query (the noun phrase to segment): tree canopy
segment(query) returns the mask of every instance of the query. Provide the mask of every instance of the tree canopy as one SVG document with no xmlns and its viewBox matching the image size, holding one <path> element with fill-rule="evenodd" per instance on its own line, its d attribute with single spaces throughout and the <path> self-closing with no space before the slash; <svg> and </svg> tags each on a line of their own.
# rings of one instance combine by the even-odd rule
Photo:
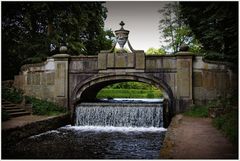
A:
<svg viewBox="0 0 240 161">
<path fill-rule="evenodd" d="M 14 75 L 18 73 L 21 65 L 28 63 L 32 63 L 42 61 L 47 57 L 57 53 L 60 46 L 65 44 L 68 48 L 68 54 L 74 55 L 85 54 L 93 55 L 98 53 L 101 50 L 105 50 L 111 48 L 112 42 L 110 38 L 113 36 L 112 31 L 104 31 L 103 27 L 104 25 L 104 20 L 106 17 L 107 9 L 103 6 L 103 2 L 2 2 L 2 67 L 3 79 L 12 79 Z"/>
<path fill-rule="evenodd" d="M 200 41 L 204 48 L 207 53 L 206 57 L 209 59 L 218 60 L 226 60 L 232 62 L 238 62 L 238 2 L 180 2 L 181 8 L 181 13 L 185 18 L 185 22 L 189 25 L 199 41 Z"/>
<path fill-rule="evenodd" d="M 191 29 L 184 20 L 181 16 L 180 6 L 178 2 L 170 2 L 165 5 L 159 12 L 161 16 L 159 23 L 159 28 L 160 32 L 162 35 L 161 39 L 161 43 L 164 44 L 163 47 L 166 51 L 173 53 L 175 53 L 180 50 L 179 49 L 182 44 L 187 44 L 193 52 L 199 52 L 201 49 L 201 45 L 197 40 Z"/>
<path fill-rule="evenodd" d="M 152 48 L 149 48 L 146 52 L 147 55 L 162 55 L 166 54 L 165 50 L 160 48 L 159 49 L 151 47 Z"/>
</svg>

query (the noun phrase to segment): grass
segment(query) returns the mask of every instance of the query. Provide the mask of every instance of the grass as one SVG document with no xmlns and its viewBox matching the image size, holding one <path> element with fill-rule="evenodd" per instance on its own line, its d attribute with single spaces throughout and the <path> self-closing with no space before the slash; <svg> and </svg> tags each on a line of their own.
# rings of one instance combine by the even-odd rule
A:
<svg viewBox="0 0 240 161">
<path fill-rule="evenodd" d="M 221 116 L 217 117 L 213 119 L 213 125 L 218 129 L 224 133 L 227 137 L 233 144 L 237 144 L 238 142 L 238 111 L 236 110 L 232 110 L 232 111 L 225 114 Z"/>
<path fill-rule="evenodd" d="M 208 117 L 208 106 L 203 106 L 205 105 L 201 106 L 199 105 L 195 105 L 191 107 L 191 109 L 185 112 L 184 115 L 194 117 Z"/>
<path fill-rule="evenodd" d="M 206 105 L 200 106 L 194 105 L 196 106 L 192 106 L 192 108 L 184 113 L 184 115 L 194 117 L 208 117 L 208 109 L 213 107 L 214 108 L 222 108 L 222 107 L 226 109 L 226 112 L 223 114 L 213 119 L 212 124 L 213 122 L 213 126 L 220 130 L 222 132 L 223 132 L 226 137 L 230 140 L 232 144 L 237 146 L 238 142 L 238 110 L 231 107 L 236 105 L 237 107 L 236 100 L 231 98 L 229 99 L 222 99 L 214 101 Z M 233 105 L 232 106 L 228 106 L 231 105 Z"/>
<path fill-rule="evenodd" d="M 32 97 L 26 97 L 26 101 L 32 104 L 32 110 L 33 114 L 38 115 L 48 115 L 48 116 L 52 115 L 56 115 L 67 112 L 67 110 L 63 107 L 57 105 L 53 103 L 48 101 L 42 100 Z"/>
<path fill-rule="evenodd" d="M 154 90 L 136 89 L 103 89 L 98 93 L 97 98 L 159 98 L 163 96 L 163 95 L 160 90 Z"/>
<path fill-rule="evenodd" d="M 25 96 L 27 102 L 31 104 L 32 104 L 32 111 L 34 115 L 47 115 L 49 116 L 56 115 L 67 112 L 67 110 L 63 107 L 57 105 L 53 103 L 48 101 L 42 100 L 32 97 Z M 20 104 L 23 99 L 23 93 L 21 90 L 14 88 L 4 87 L 3 85 L 2 90 L 2 98 L 10 102 L 18 104 L 19 102 Z M 7 112 L 3 112 L 2 110 L 2 120 L 4 121 L 8 119 L 9 117 Z"/>
</svg>

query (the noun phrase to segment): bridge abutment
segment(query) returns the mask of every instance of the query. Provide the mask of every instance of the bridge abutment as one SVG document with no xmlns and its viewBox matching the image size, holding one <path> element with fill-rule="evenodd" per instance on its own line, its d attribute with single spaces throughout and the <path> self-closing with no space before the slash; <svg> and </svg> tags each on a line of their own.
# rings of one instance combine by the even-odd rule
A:
<svg viewBox="0 0 240 161">
<path fill-rule="evenodd" d="M 54 60 L 55 72 L 55 77 L 54 88 L 55 86 L 54 94 L 55 102 L 56 102 L 60 105 L 66 107 L 68 107 L 68 89 L 69 79 L 68 75 L 69 67 L 69 60 L 70 56 L 67 54 L 58 54 L 53 56 Z"/>
<path fill-rule="evenodd" d="M 175 104 L 176 108 L 176 113 L 184 112 L 185 110 L 193 104 L 192 95 L 193 94 L 192 87 L 192 61 L 193 57 L 192 53 L 188 52 L 178 52 L 176 55 L 176 72 L 177 70 L 176 77 L 176 86 L 177 90 Z"/>
</svg>

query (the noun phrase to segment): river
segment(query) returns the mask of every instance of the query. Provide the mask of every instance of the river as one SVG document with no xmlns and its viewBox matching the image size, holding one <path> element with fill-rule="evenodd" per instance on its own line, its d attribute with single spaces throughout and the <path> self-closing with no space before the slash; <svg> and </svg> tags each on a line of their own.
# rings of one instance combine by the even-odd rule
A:
<svg viewBox="0 0 240 161">
<path fill-rule="evenodd" d="M 163 141 L 166 129 L 162 128 L 162 109 L 161 100 L 152 100 L 148 99 L 142 100 L 131 100 L 127 99 L 123 100 L 116 99 L 108 101 L 108 103 L 104 100 L 98 104 L 90 103 L 81 104 L 76 110 L 77 117 L 76 118 L 76 125 L 74 126 L 69 125 L 24 139 L 9 151 L 9 156 L 12 156 L 12 159 L 28 159 L 26 158 L 33 159 L 159 159 L 159 152 Z"/>
</svg>

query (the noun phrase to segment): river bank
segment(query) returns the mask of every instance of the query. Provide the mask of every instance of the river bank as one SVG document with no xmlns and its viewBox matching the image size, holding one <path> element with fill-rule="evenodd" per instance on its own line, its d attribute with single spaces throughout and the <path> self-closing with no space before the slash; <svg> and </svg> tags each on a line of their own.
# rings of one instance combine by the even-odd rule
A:
<svg viewBox="0 0 240 161">
<path fill-rule="evenodd" d="M 209 118 L 195 118 L 187 116 L 180 115 L 176 115 L 172 120 L 172 121 L 165 136 L 164 142 L 160 152 L 161 159 L 238 159 L 238 149 L 233 147 L 233 146 L 222 133 L 212 126 L 211 119 Z"/>
<path fill-rule="evenodd" d="M 30 136 L 34 135 L 54 129 L 65 125 L 70 124 L 70 116 L 67 114 L 61 114 L 63 115 L 53 116 L 34 116 L 36 115 L 25 116 L 13 118 L 11 120 L 2 122 L 2 153 L 3 159 L 7 153 L 11 147 L 21 140 Z"/>
</svg>

